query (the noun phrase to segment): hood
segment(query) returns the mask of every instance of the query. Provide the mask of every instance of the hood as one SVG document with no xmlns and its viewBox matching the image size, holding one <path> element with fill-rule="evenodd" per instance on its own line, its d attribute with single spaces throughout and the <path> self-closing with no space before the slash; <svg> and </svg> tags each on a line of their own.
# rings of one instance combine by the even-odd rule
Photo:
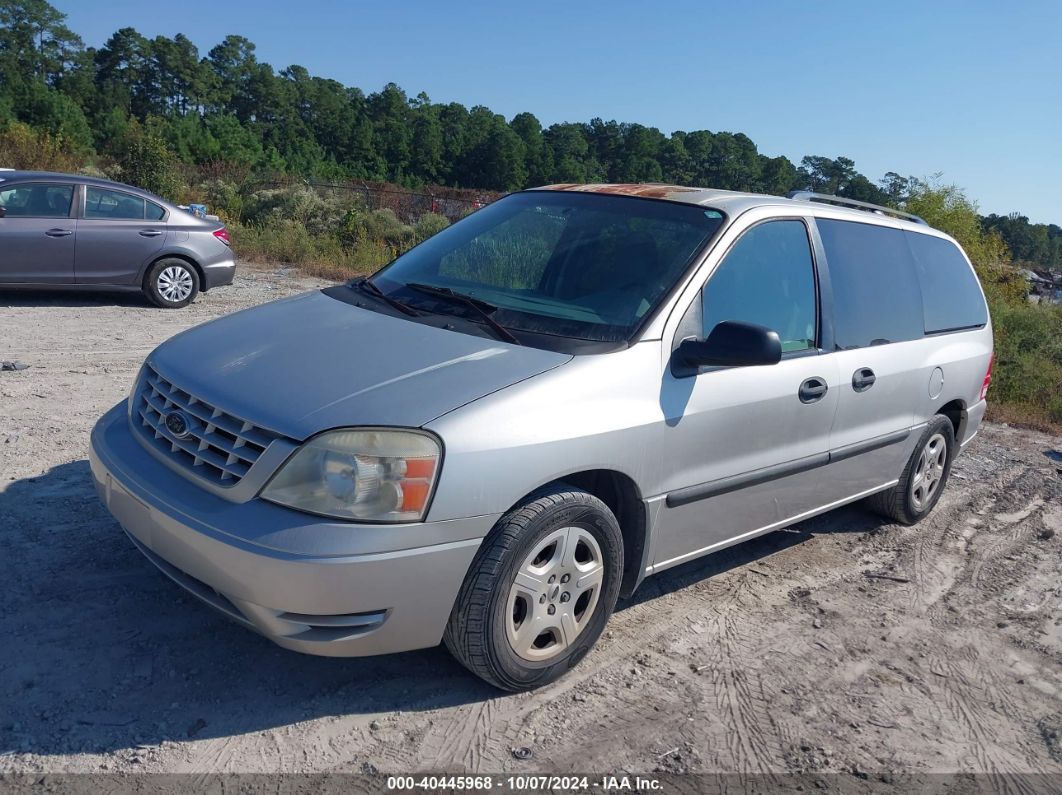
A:
<svg viewBox="0 0 1062 795">
<path fill-rule="evenodd" d="M 244 310 L 181 333 L 158 347 L 149 357 L 150 365 L 176 386 L 228 413 L 298 440 L 333 427 L 365 425 L 418 427 L 466 403 L 570 361 L 571 355 L 535 349 L 435 327 L 371 311 L 314 292 Z"/>
</svg>

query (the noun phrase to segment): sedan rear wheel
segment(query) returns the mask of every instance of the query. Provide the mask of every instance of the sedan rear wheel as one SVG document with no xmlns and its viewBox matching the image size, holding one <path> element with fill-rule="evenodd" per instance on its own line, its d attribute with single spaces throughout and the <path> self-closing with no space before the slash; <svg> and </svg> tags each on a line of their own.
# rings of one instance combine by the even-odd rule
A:
<svg viewBox="0 0 1062 795">
<path fill-rule="evenodd" d="M 157 305 L 164 308 L 178 308 L 186 306 L 193 301 L 199 291 L 200 286 L 197 272 L 188 262 L 175 258 L 165 258 L 152 265 L 145 278 L 144 292 Z"/>
</svg>

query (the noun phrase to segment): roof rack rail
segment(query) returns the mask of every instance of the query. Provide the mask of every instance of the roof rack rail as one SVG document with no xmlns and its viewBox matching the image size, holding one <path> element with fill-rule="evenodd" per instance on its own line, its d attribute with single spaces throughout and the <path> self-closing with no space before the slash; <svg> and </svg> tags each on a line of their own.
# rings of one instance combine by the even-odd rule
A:
<svg viewBox="0 0 1062 795">
<path fill-rule="evenodd" d="M 861 210 L 878 214 L 889 215 L 924 225 L 929 225 L 924 219 L 916 215 L 884 206 L 828 194 L 824 194 L 802 190 L 795 190 L 787 193 L 786 197 L 791 199 L 830 204 Z"/>
</svg>

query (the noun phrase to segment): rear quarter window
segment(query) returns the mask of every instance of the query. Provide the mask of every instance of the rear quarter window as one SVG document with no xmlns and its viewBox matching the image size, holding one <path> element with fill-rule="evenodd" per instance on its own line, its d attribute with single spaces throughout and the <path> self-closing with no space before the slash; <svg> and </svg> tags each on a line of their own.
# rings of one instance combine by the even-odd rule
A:
<svg viewBox="0 0 1062 795">
<path fill-rule="evenodd" d="M 163 207 L 150 201 L 146 201 L 146 211 L 145 218 L 148 220 L 162 220 L 164 217 L 166 212 Z"/>
<path fill-rule="evenodd" d="M 857 222 L 816 219 L 825 252 L 833 291 L 836 349 L 851 349 L 916 339 L 925 336 L 921 290 L 910 247 L 902 230 Z"/>
<path fill-rule="evenodd" d="M 912 255 L 922 292 L 925 333 L 935 333 L 985 326 L 988 319 L 985 302 L 974 272 L 957 246 L 949 240 L 913 232 L 904 232 Z"/>
</svg>

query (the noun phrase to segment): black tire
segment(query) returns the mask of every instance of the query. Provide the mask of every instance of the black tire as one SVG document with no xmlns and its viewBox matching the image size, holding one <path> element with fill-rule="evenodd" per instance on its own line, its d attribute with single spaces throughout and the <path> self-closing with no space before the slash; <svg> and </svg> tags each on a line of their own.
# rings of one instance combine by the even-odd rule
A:
<svg viewBox="0 0 1062 795">
<path fill-rule="evenodd" d="M 868 506 L 874 511 L 903 525 L 912 525 L 920 521 L 931 512 L 946 487 L 956 450 L 954 431 L 951 421 L 942 415 L 936 415 L 929 423 L 919 439 L 896 486 L 873 495 L 867 499 Z M 924 453 L 928 453 L 927 446 L 937 436 L 943 437 L 945 447 L 943 464 L 932 491 L 926 499 L 919 500 L 915 493 L 918 483 L 917 478 Z"/>
<path fill-rule="evenodd" d="M 503 516 L 484 540 L 463 583 L 444 634 L 444 643 L 457 660 L 478 676 L 502 690 L 528 691 L 558 679 L 583 658 L 602 632 L 617 602 L 623 568 L 623 541 L 618 522 L 609 508 L 597 497 L 563 483 L 534 494 Z M 567 647 L 549 659 L 532 661 L 518 655 L 508 636 L 508 621 L 514 620 L 510 607 L 510 591 L 526 560 L 547 537 L 569 527 L 588 532 L 597 543 L 604 572 L 592 613 Z M 557 608 L 552 599 L 563 599 L 563 595 L 552 594 L 540 603 Z"/>
<path fill-rule="evenodd" d="M 143 289 L 145 294 L 153 303 L 162 308 L 182 308 L 191 303 L 199 293 L 200 287 L 199 276 L 194 266 L 182 259 L 169 257 L 160 259 L 149 268 L 144 281 Z M 167 291 L 160 280 L 176 286 L 180 285 L 180 290 L 176 291 L 176 298 L 174 290 Z M 184 285 L 188 285 L 187 293 Z"/>
</svg>

